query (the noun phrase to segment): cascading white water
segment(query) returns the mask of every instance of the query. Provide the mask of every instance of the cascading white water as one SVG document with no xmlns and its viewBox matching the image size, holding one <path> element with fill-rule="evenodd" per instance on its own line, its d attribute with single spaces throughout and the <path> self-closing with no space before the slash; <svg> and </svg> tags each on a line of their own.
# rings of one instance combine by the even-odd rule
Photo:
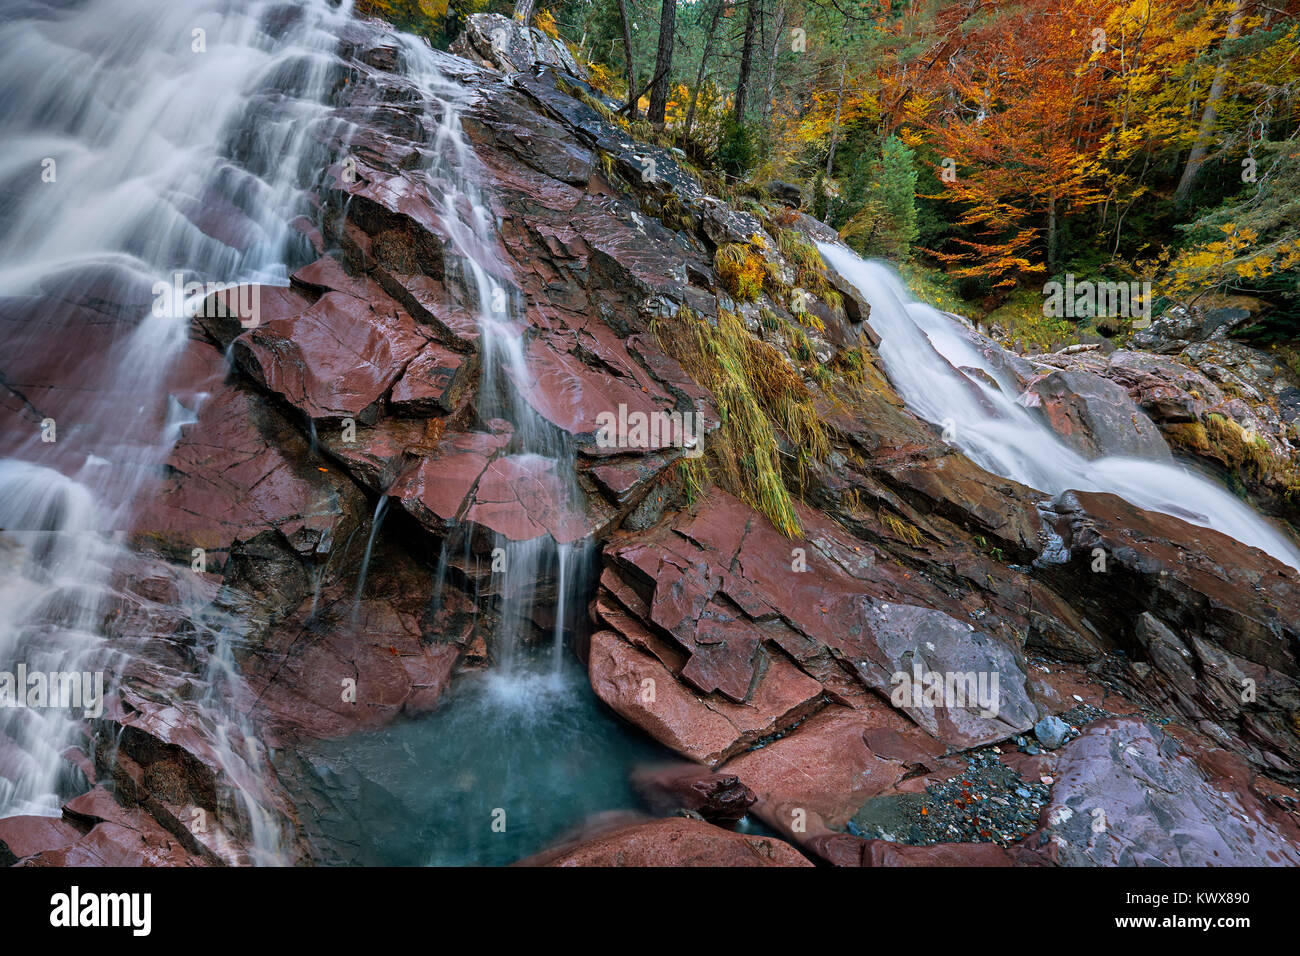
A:
<svg viewBox="0 0 1300 956">
<path fill-rule="evenodd" d="M 1069 490 L 1110 492 L 1146 510 L 1165 513 L 1223 533 L 1263 551 L 1293 567 L 1300 568 L 1300 552 L 1283 533 L 1221 486 L 1177 464 L 1122 457 L 1087 459 L 1063 443 L 1051 428 L 1018 400 L 1019 390 L 1001 369 L 991 363 L 950 318 L 926 303 L 915 301 L 892 269 L 880 262 L 865 261 L 841 245 L 824 243 L 818 246 L 827 263 L 852 282 L 871 306 L 870 324 L 881 337 L 880 355 L 890 380 L 913 413 L 945 430 L 967 456 L 987 470 L 1054 495 Z M 958 368 L 976 368 L 989 376 L 964 376 Z"/>
<path fill-rule="evenodd" d="M 561 478 L 569 502 L 582 501 L 574 478 L 573 451 L 565 436 L 534 409 L 524 394 L 536 384 L 528 362 L 523 304 L 506 265 L 496 254 L 498 225 L 479 184 L 483 178 L 477 159 L 461 130 L 460 117 L 467 105 L 464 89 L 444 77 L 434 52 L 414 38 L 401 37 L 404 71 L 426 95 L 426 120 L 435 130 L 428 174 L 441 185 L 435 197 L 441 221 L 449 233 L 463 285 L 475 304 L 481 364 L 477 408 L 479 420 L 505 419 L 514 428 L 510 452 L 521 464 L 547 467 Z M 573 586 L 574 570 L 584 552 L 581 543 L 557 542 L 548 533 L 526 540 L 515 540 L 495 533 L 492 590 L 497 597 L 498 619 L 493 633 L 499 665 L 489 677 L 488 691 L 506 705 L 532 706 L 538 697 L 563 690 L 561 675 L 566 588 Z M 524 649 L 533 630 L 539 583 L 553 579 L 557 588 L 551 666 L 538 669 L 532 665 Z M 442 590 L 449 552 L 445 546 L 439 570 L 438 595 Z"/>
<path fill-rule="evenodd" d="M 188 309 L 147 307 L 155 284 L 181 272 L 184 281 L 287 283 L 293 217 L 311 210 L 304 190 L 332 158 L 322 154 L 320 124 L 332 124 L 330 98 L 337 69 L 338 30 L 351 19 L 351 4 L 314 0 L 294 6 L 263 0 L 5 0 L 0 16 L 0 128 L 6 147 L 0 162 L 0 295 L 6 315 L 4 362 L 39 353 L 62 373 L 33 404 L 54 428 L 6 429 L 0 464 L 0 530 L 6 558 L 0 572 L 0 670 L 18 663 L 60 671 L 119 671 L 104 649 L 101 617 L 112 573 L 128 556 L 123 542 L 145 483 L 157 475 L 180 428 L 196 412 L 169 394 L 168 375 L 189 337 Z M 19 767 L 0 766 L 0 817 L 21 812 L 57 815 L 63 794 L 63 751 L 80 737 L 80 719 L 65 711 L 0 709 L 0 752 L 17 756 Z M 215 749 L 247 808 L 250 735 L 231 712 L 213 730 Z M 85 318 L 67 318 L 90 284 L 98 327 L 110 327 L 102 348 L 82 340 Z M 249 814 L 261 860 L 273 859 L 279 837 L 257 811 Z M 210 662 L 214 671 L 229 670 L 219 636 Z M 202 383 L 186 383 L 192 405 L 202 397 Z"/>
<path fill-rule="evenodd" d="M 194 421 L 208 382 L 175 383 L 169 378 L 187 345 L 194 297 L 183 308 L 151 309 L 152 288 L 181 272 L 183 281 L 283 283 L 308 252 L 292 221 L 316 213 L 309 192 L 337 157 L 322 143 L 346 141 L 360 128 L 334 114 L 338 38 L 353 17 L 351 0 L 167 0 L 0 0 L 0 129 L 7 147 L 0 164 L 0 303 L 19 318 L 4 325 L 5 356 L 48 353 L 70 357 L 32 408 L 49 398 L 58 440 L 43 440 L 41 429 L 7 429 L 0 447 L 0 669 L 18 661 L 52 670 L 121 670 L 104 641 L 103 607 L 114 594 L 111 576 L 131 559 L 125 543 L 142 493 L 157 476 L 183 424 Z M 572 450 L 520 394 L 530 383 L 521 306 L 495 250 L 495 223 L 479 187 L 476 160 L 459 124 L 465 92 L 441 72 L 437 55 L 415 37 L 392 34 L 402 53 L 401 70 L 425 98 L 432 193 L 458 256 L 466 290 L 477 303 L 483 355 L 480 418 L 506 417 L 515 427 L 513 455 L 542 457 L 572 482 Z M 498 595 L 498 646 L 505 665 L 492 682 L 492 698 L 531 709 L 558 688 L 566 593 L 581 569 L 582 545 L 557 543 L 547 535 L 524 542 L 498 537 L 506 567 L 491 589 Z M 274 817 L 259 801 L 255 737 L 238 712 L 242 683 L 230 648 L 240 624 L 215 616 L 196 627 L 209 646 L 203 702 L 213 720 L 209 740 L 251 837 L 254 862 L 276 862 L 282 835 Z M 56 815 L 68 792 L 64 751 L 84 736 L 84 723 L 69 712 L 0 710 L 0 817 L 19 812 Z M 519 651 L 534 625 L 539 580 L 559 578 L 552 665 L 538 672 Z M 113 333 L 87 350 L 69 302 L 108 303 L 102 322 Z M 383 510 L 376 510 L 370 545 L 379 531 Z"/>
<path fill-rule="evenodd" d="M 96 613 L 101 589 L 116 556 L 116 543 L 83 530 L 95 526 L 99 512 L 89 489 L 55 471 L 32 463 L 11 460 L 0 463 L 0 538 L 4 562 L 0 569 L 0 670 L 14 676 L 20 665 L 34 673 L 104 672 L 106 665 L 99 648 Z M 67 767 L 61 754 L 73 743 L 77 722 L 72 713 L 61 708 L 10 708 L 0 711 L 0 750 L 15 764 L 0 775 L 0 817 L 16 813 L 47 815 L 57 812 L 57 794 Z"/>
<path fill-rule="evenodd" d="M 355 624 L 364 590 L 374 544 L 382 525 L 389 499 L 389 495 L 385 494 L 380 496 L 371 521 L 371 527 L 364 553 L 353 600 L 353 620 Z"/>
</svg>

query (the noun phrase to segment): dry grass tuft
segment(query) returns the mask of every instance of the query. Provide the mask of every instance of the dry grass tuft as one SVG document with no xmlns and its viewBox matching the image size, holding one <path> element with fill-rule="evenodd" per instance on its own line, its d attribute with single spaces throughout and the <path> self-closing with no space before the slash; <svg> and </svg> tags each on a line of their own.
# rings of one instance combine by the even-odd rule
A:
<svg viewBox="0 0 1300 956">
<path fill-rule="evenodd" d="M 719 485 L 766 515 L 779 530 L 791 537 L 801 532 L 789 484 L 803 485 L 809 464 L 826 459 L 830 450 L 828 435 L 807 385 L 777 349 L 752 335 L 737 315 L 723 311 L 715 327 L 683 307 L 674 318 L 657 321 L 653 328 L 661 346 L 713 395 L 721 418 L 721 427 L 705 448 L 711 476 Z"/>
</svg>

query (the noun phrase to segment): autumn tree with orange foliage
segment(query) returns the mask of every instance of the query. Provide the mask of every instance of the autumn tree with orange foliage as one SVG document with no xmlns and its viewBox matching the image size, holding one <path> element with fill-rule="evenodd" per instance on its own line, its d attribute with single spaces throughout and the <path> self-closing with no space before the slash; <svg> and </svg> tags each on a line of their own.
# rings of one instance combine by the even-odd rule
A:
<svg viewBox="0 0 1300 956">
<path fill-rule="evenodd" d="M 925 138 L 942 159 L 940 174 L 946 197 L 961 210 L 957 224 L 976 228 L 979 238 L 953 240 L 960 248 L 954 252 L 935 251 L 935 257 L 952 266 L 955 275 L 992 279 L 994 288 L 1010 287 L 1027 275 L 1056 271 L 1060 262 L 1058 237 L 1061 217 L 1102 201 L 1101 170 L 1093 154 L 1107 127 L 1105 21 L 1095 19 L 1096 3 L 1080 0 L 1026 2 L 967 31 L 960 47 L 935 64 L 914 84 L 903 107 L 904 139 L 915 143 Z"/>
</svg>

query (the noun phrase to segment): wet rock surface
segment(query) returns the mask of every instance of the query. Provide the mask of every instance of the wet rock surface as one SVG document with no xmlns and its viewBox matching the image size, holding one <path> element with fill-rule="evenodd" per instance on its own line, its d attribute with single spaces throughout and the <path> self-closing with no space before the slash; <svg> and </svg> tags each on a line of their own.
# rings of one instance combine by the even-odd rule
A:
<svg viewBox="0 0 1300 956">
<path fill-rule="evenodd" d="M 473 14 L 465 19 L 462 31 L 452 44 L 451 52 L 507 73 L 525 72 L 540 64 L 556 66 L 576 76 L 585 77 L 585 70 L 581 69 L 562 41 L 548 36 L 538 29 L 497 14 Z"/>
<path fill-rule="evenodd" d="M 1212 748 L 1195 755 L 1173 737 L 1139 720 L 1118 718 L 1093 725 L 1062 751 L 1056 766 L 1056 780 L 1041 828 L 1024 843 L 1058 865 L 1293 866 L 1300 860 L 1295 821 L 1258 797 L 1251 784 L 1252 774 L 1236 756 Z"/>
<path fill-rule="evenodd" d="M 1158 430 L 1144 412 L 1138 408 L 1124 388 L 1102 377 L 1082 371 L 1061 371 L 1050 373 L 1034 382 L 1026 393 L 1035 399 L 1031 404 L 1040 408 L 1053 428 L 1069 446 L 1090 458 L 1117 455 L 1168 461 L 1170 453 Z"/>
<path fill-rule="evenodd" d="M 735 823 L 744 818 L 757 798 L 736 776 L 709 772 L 689 764 L 676 767 L 646 768 L 637 774 L 633 784 L 642 792 L 651 808 L 662 814 L 682 810 L 699 815 L 710 822 L 726 824 Z"/>
<path fill-rule="evenodd" d="M 794 848 L 779 840 L 730 832 L 701 821 L 677 818 L 652 821 L 618 828 L 586 841 L 573 848 L 559 848 L 520 863 L 525 866 L 570 866 L 776 867 L 784 866 L 805 867 L 813 865 Z"/>
<path fill-rule="evenodd" d="M 1300 381 L 1292 370 L 1264 351 L 1220 337 L 1209 341 L 1180 342 L 1164 354 L 1125 348 L 1105 354 L 1099 351 L 1035 357 L 1040 368 L 1055 367 L 1066 372 L 1100 376 L 1123 389 L 1162 434 L 1172 452 L 1248 495 L 1261 509 L 1287 520 L 1294 529 L 1297 517 L 1292 490 L 1300 463 L 1300 434 L 1293 425 L 1296 417 L 1294 400 Z"/>
</svg>

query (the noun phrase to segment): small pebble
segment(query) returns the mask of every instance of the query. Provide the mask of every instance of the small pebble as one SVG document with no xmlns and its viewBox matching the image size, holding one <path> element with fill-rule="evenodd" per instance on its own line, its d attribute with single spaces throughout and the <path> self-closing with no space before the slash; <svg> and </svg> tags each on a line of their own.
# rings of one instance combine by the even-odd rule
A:
<svg viewBox="0 0 1300 956">
<path fill-rule="evenodd" d="M 1054 750 L 1060 747 L 1065 741 L 1070 731 L 1069 725 L 1059 717 L 1053 716 L 1047 716 L 1034 725 L 1034 733 L 1040 743 L 1048 750 Z"/>
</svg>

